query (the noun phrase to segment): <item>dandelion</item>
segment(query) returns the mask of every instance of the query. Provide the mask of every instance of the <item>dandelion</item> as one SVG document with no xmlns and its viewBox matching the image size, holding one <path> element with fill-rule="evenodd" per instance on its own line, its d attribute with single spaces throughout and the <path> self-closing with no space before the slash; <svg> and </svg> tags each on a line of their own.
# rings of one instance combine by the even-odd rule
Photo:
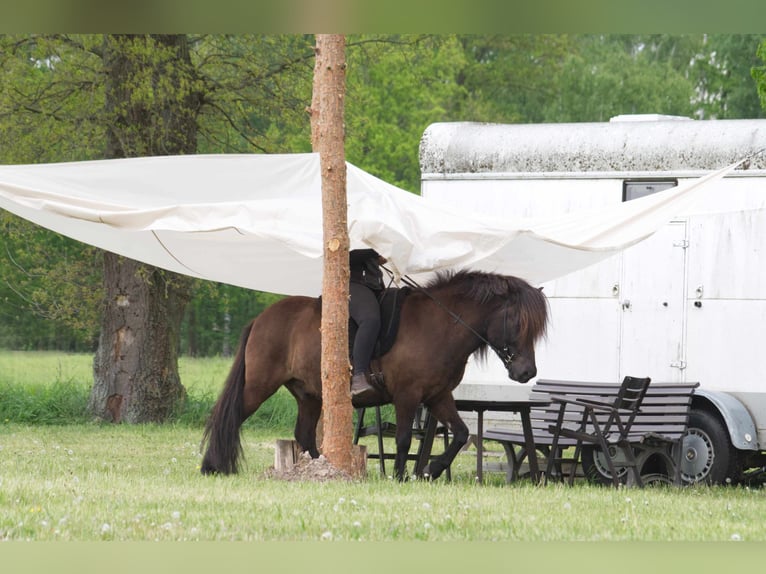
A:
<svg viewBox="0 0 766 574">
<path fill-rule="evenodd" d="M 425 502 L 422 504 L 422 508 L 425 510 L 429 510 L 431 509 L 431 505 L 427 502 Z"/>
<path fill-rule="evenodd" d="M 736 533 L 735 533 L 731 535 L 731 540 L 734 541 L 741 541 L 741 537 L 740 534 Z"/>
<path fill-rule="evenodd" d="M 111 528 L 110 524 L 106 523 L 103 523 L 100 530 L 102 535 L 108 534 L 111 530 Z"/>
<path fill-rule="evenodd" d="M 571 505 L 569 502 L 565 502 L 563 505 L 563 509 L 569 511 L 567 510 L 571 510 Z"/>
<path fill-rule="evenodd" d="M 321 540 L 331 540 L 333 539 L 333 535 L 332 532 L 328 531 L 324 531 L 321 536 Z"/>
<path fill-rule="evenodd" d="M 180 511 L 173 511 L 171 515 L 172 519 L 176 521 L 180 520 L 181 516 L 181 515 Z"/>
</svg>

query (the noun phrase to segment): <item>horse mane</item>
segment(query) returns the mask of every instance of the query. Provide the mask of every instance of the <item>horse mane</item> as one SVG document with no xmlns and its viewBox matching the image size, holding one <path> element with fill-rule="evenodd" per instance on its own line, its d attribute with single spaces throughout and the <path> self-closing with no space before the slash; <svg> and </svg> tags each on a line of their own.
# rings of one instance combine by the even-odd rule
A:
<svg viewBox="0 0 766 574">
<path fill-rule="evenodd" d="M 425 287 L 430 290 L 448 289 L 480 304 L 496 303 L 502 309 L 506 303 L 517 308 L 519 325 L 519 340 L 525 344 L 531 344 L 545 336 L 548 319 L 548 302 L 541 290 L 532 286 L 524 280 L 516 277 L 470 270 L 438 272 L 436 277 Z"/>
</svg>

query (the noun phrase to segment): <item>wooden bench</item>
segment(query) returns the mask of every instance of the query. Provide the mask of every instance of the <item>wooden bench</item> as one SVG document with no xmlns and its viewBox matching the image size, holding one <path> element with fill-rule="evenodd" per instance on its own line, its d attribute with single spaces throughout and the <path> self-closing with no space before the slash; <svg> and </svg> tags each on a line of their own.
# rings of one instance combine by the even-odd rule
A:
<svg viewBox="0 0 766 574">
<path fill-rule="evenodd" d="M 681 484 L 681 440 L 687 431 L 693 393 L 700 383 L 653 383 L 649 386 L 640 410 L 633 424 L 629 437 L 630 443 L 634 448 L 642 478 L 647 483 L 672 477 L 674 484 Z M 551 380 L 538 380 L 531 390 L 530 397 L 548 401 L 551 396 L 592 399 L 611 402 L 620 388 L 620 383 L 609 384 Z M 500 429 L 496 428 L 484 431 L 484 438 L 502 443 L 508 462 L 506 477 L 509 482 L 518 478 L 522 462 L 530 455 L 524 449 L 525 439 L 522 430 Z M 532 409 L 530 415 L 536 449 L 546 457 L 551 455 L 550 450 L 553 440 L 549 427 L 555 423 L 559 412 L 559 405 L 554 403 Z M 611 483 L 611 477 L 603 474 L 606 464 L 598 469 L 598 456 L 604 456 L 591 450 L 587 471 L 599 473 L 589 477 Z M 582 410 L 568 409 L 565 422 L 577 423 L 581 418 Z M 574 446 L 576 441 L 561 437 L 559 444 L 559 451 Z M 647 465 L 651 459 L 657 460 L 667 473 L 657 472 L 655 463 Z M 614 461 L 619 467 L 619 457 Z"/>
</svg>

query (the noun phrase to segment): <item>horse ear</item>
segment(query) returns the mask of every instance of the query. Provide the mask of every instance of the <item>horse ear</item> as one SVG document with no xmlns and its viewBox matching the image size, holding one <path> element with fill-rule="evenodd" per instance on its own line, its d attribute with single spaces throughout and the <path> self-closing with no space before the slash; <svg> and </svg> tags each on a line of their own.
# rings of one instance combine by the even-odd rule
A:
<svg viewBox="0 0 766 574">
<path fill-rule="evenodd" d="M 544 288 L 544 286 L 541 286 L 537 289 L 542 292 Z"/>
</svg>

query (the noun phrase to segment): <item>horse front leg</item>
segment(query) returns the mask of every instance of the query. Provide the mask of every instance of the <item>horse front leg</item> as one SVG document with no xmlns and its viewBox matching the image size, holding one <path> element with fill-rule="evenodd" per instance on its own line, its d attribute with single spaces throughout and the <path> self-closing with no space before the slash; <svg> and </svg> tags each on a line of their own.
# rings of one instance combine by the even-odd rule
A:
<svg viewBox="0 0 766 574">
<path fill-rule="evenodd" d="M 411 445 L 412 439 L 412 429 L 418 402 L 411 403 L 395 403 L 396 419 L 396 432 L 395 436 L 396 446 L 396 451 L 394 467 L 397 480 L 403 481 L 405 477 L 407 459 Z"/>
<path fill-rule="evenodd" d="M 321 413 L 322 404 L 321 400 L 316 397 L 306 395 L 297 399 L 298 407 L 298 413 L 294 432 L 294 436 L 303 451 L 307 451 L 312 458 L 318 458 L 320 454 L 317 444 L 316 430 Z"/>
<path fill-rule="evenodd" d="M 469 435 L 468 428 L 458 414 L 451 392 L 447 397 L 430 405 L 431 413 L 438 420 L 445 424 L 452 434 L 452 439 L 443 453 L 431 461 L 424 469 L 424 475 L 428 476 L 432 479 L 437 479 L 452 463 L 454 459 L 467 442 Z"/>
</svg>

